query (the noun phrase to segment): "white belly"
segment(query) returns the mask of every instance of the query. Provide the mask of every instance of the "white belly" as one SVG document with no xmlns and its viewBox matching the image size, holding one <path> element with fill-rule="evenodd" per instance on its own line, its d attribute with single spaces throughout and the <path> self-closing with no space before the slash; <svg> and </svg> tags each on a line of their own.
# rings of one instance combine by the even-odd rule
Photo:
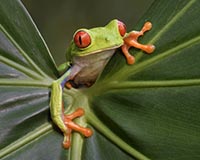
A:
<svg viewBox="0 0 200 160">
<path fill-rule="evenodd" d="M 72 72 L 76 73 L 77 74 L 73 75 L 73 82 L 77 85 L 89 85 L 93 84 L 101 73 L 108 62 L 114 53 L 115 51 L 115 49 L 111 49 L 113 50 L 109 50 L 85 56 L 80 56 L 74 57 L 73 62 Z"/>
</svg>

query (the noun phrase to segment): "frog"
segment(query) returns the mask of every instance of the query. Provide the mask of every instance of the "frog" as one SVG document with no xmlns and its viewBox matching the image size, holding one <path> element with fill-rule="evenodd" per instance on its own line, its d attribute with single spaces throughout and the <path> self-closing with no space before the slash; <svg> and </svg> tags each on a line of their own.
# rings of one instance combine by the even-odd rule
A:
<svg viewBox="0 0 200 160">
<path fill-rule="evenodd" d="M 118 49 L 121 49 L 122 53 L 126 59 L 127 65 L 131 65 L 135 63 L 135 58 L 129 51 L 130 48 L 133 47 L 141 50 L 149 54 L 155 50 L 155 46 L 152 44 L 142 44 L 138 42 L 138 38 L 148 31 L 152 28 L 152 23 L 148 21 L 144 23 L 143 28 L 139 31 L 132 31 L 128 33 L 126 31 L 126 25 L 121 21 L 115 18 L 103 27 L 97 27 L 90 29 L 83 28 L 79 29 L 74 33 L 72 41 L 67 49 L 66 56 L 67 61 L 58 67 L 58 69 L 62 74 L 59 78 L 53 81 L 51 86 L 50 105 L 50 109 L 51 117 L 53 121 L 59 128 L 62 132 L 64 136 L 63 147 L 67 149 L 71 147 L 71 136 L 73 132 L 77 132 L 81 134 L 86 137 L 90 137 L 93 133 L 92 129 L 82 126 L 74 122 L 74 118 L 75 119 L 79 117 L 84 116 L 84 107 L 75 109 L 71 114 L 65 114 L 64 109 L 63 96 L 63 92 L 64 88 L 70 89 L 73 88 L 91 87 L 95 83 L 97 79 L 101 74 L 107 64 Z"/>
</svg>

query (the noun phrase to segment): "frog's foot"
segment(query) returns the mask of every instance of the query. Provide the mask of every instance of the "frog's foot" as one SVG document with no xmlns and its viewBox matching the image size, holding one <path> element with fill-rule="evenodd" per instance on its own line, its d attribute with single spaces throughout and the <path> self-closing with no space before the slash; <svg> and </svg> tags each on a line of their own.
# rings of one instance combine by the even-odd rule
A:
<svg viewBox="0 0 200 160">
<path fill-rule="evenodd" d="M 153 52 L 155 48 L 155 46 L 150 44 L 144 45 L 139 43 L 138 41 L 138 37 L 142 36 L 144 33 L 145 32 L 151 29 L 152 28 L 152 24 L 150 22 L 146 22 L 141 30 L 142 31 L 133 31 L 127 34 L 124 39 L 124 43 L 121 48 L 122 48 L 122 50 L 127 60 L 128 65 L 129 64 L 133 64 L 135 62 L 135 58 L 129 53 L 129 49 L 130 47 L 134 47 L 142 50 L 149 54 Z"/>
<path fill-rule="evenodd" d="M 71 82 L 69 82 L 69 81 L 65 83 L 65 87 L 69 89 L 73 88 Z"/>
<path fill-rule="evenodd" d="M 64 134 L 64 139 L 63 144 L 64 148 L 69 148 L 70 146 L 70 141 L 71 133 L 73 130 L 79 132 L 85 136 L 85 137 L 89 137 L 93 134 L 92 130 L 88 128 L 82 127 L 72 121 L 72 120 L 76 118 L 84 115 L 84 110 L 82 108 L 78 108 L 76 111 L 71 114 L 67 115 L 64 115 L 64 122 L 68 129 L 67 133 Z"/>
</svg>

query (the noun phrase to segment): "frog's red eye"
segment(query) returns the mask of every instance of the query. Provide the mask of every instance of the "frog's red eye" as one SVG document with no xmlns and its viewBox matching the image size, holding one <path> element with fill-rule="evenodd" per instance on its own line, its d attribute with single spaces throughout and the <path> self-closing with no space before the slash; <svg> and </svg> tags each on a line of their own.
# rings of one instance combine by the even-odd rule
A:
<svg viewBox="0 0 200 160">
<path fill-rule="evenodd" d="M 75 43 L 77 47 L 81 48 L 85 48 L 89 46 L 91 43 L 91 39 L 89 34 L 85 31 L 78 31 L 74 36 L 74 43 Z"/>
<path fill-rule="evenodd" d="M 124 23 L 118 20 L 118 28 L 121 36 L 124 36 L 126 32 L 126 27 Z"/>
</svg>

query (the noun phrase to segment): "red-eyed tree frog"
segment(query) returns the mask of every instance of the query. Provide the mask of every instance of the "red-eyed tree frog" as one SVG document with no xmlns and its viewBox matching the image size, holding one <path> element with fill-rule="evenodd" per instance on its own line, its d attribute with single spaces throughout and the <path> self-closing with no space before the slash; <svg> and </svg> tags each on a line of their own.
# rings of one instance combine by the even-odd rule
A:
<svg viewBox="0 0 200 160">
<path fill-rule="evenodd" d="M 65 71 L 63 75 L 57 80 L 53 81 L 52 86 L 50 102 L 50 110 L 52 119 L 54 122 L 60 129 L 63 132 L 64 136 L 63 146 L 66 148 L 70 148 L 70 136 L 72 131 L 80 132 L 82 134 L 87 137 L 92 136 L 92 130 L 78 125 L 72 120 L 83 115 L 85 111 L 81 108 L 79 108 L 72 113 L 68 115 L 64 114 L 63 105 L 62 94 L 64 87 L 70 88 L 73 87 L 88 87 L 92 85 L 95 81 L 104 68 L 107 63 L 115 52 L 120 47 L 126 59 L 128 64 L 132 64 L 135 62 L 135 58 L 129 53 L 129 48 L 134 47 L 142 50 L 148 53 L 152 53 L 155 49 L 154 45 L 145 45 L 141 44 L 137 41 L 139 36 L 141 36 L 147 31 L 151 29 L 152 25 L 150 22 L 146 22 L 141 30 L 142 31 L 131 31 L 130 33 L 126 33 L 126 28 L 125 24 L 120 21 L 115 19 L 108 23 L 105 27 L 101 27 L 89 29 L 80 29 L 74 33 L 73 39 L 69 47 L 68 47 L 66 56 L 67 58 L 67 63 L 63 64 L 59 68 L 62 72 Z"/>
</svg>

